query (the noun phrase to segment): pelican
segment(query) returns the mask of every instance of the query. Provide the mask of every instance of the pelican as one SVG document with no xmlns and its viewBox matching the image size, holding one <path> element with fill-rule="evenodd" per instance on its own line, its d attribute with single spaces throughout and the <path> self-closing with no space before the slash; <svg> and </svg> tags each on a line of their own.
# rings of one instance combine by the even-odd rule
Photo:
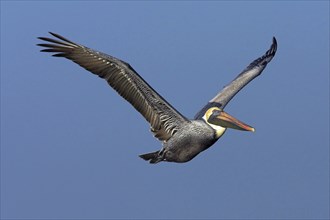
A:
<svg viewBox="0 0 330 220">
<path fill-rule="evenodd" d="M 191 160 L 203 151 L 207 149 L 215 143 L 225 132 L 227 128 L 255 132 L 254 128 L 244 123 L 225 112 L 224 109 L 231 99 L 245 86 L 252 80 L 261 74 L 262 72 L 275 55 L 277 48 L 277 41 L 273 36 L 271 48 L 262 56 L 256 59 L 250 64 L 231 82 L 227 85 L 196 114 L 193 120 L 190 120 L 184 116 L 173 107 L 160 95 L 132 68 L 130 64 L 117 58 L 73 42 L 55 33 L 49 32 L 55 38 L 39 37 L 39 39 L 46 42 L 36 45 L 46 48 L 41 50 L 41 52 L 52 52 L 54 57 L 64 57 L 76 63 L 87 70 L 103 79 L 136 109 L 150 124 L 150 129 L 154 136 L 162 142 L 162 147 L 160 150 L 140 155 L 141 158 L 153 164 L 164 161 L 169 162 L 183 163 Z"/>
</svg>

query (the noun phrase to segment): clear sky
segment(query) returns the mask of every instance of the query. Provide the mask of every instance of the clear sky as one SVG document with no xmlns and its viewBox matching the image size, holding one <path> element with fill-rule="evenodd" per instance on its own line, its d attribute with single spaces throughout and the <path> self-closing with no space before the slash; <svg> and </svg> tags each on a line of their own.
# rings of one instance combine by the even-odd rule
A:
<svg viewBox="0 0 330 220">
<path fill-rule="evenodd" d="M 329 1 L 242 1 L 170 2 L 56 1 L 1 1 L 1 218 L 60 219 L 164 218 L 263 219 L 329 219 Z M 149 164 L 139 158 L 139 154 L 160 149 L 161 143 L 154 139 L 145 120 L 104 81 L 67 60 L 39 52 L 37 36 L 49 36 L 48 31 L 58 33 L 76 42 L 115 56 L 130 63 L 138 73 L 178 110 L 191 119 L 199 109 L 253 60 L 262 55 L 269 48 L 273 35 L 278 39 L 278 53 L 262 74 L 235 97 L 226 108 L 227 112 L 257 129 L 255 133 L 230 130 L 212 147 L 187 164 L 167 163 Z"/>
</svg>

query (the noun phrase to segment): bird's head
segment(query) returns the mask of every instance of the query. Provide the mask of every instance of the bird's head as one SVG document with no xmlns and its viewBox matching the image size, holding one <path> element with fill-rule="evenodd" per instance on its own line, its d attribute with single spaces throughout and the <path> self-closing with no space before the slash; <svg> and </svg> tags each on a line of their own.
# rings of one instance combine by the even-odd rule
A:
<svg viewBox="0 0 330 220">
<path fill-rule="evenodd" d="M 242 122 L 225 112 L 221 109 L 217 107 L 210 107 L 205 113 L 203 117 L 204 121 L 212 127 L 216 132 L 216 138 L 220 138 L 224 133 L 227 128 L 229 128 L 246 131 L 250 131 L 254 132 L 255 130 L 254 128 Z"/>
</svg>

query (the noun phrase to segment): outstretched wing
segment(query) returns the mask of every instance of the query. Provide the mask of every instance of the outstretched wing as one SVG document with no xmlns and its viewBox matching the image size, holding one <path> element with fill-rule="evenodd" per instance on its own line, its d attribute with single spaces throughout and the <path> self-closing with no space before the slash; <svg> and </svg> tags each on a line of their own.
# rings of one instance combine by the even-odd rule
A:
<svg viewBox="0 0 330 220">
<path fill-rule="evenodd" d="M 261 57 L 255 60 L 249 65 L 230 83 L 226 86 L 212 99 L 209 102 L 201 111 L 196 114 L 195 118 L 198 119 L 204 115 L 205 110 L 212 106 L 216 106 L 224 109 L 229 102 L 239 91 L 251 81 L 255 78 L 260 75 L 270 61 L 271 61 L 275 54 L 277 49 L 277 42 L 274 36 L 273 41 L 271 46 L 269 50 Z"/>
<path fill-rule="evenodd" d="M 51 43 L 37 45 L 48 49 L 40 50 L 43 52 L 55 52 L 54 57 L 64 57 L 71 60 L 91 72 L 106 80 L 111 87 L 113 88 L 124 98 L 139 111 L 150 124 L 151 126 L 151 130 L 159 140 L 166 141 L 178 130 L 183 123 L 188 122 L 188 120 L 176 110 L 150 86 L 143 79 L 128 63 L 116 58 L 75 43 L 57 34 L 49 32 L 50 34 L 59 39 L 54 39 L 43 37 L 38 38 Z"/>
</svg>

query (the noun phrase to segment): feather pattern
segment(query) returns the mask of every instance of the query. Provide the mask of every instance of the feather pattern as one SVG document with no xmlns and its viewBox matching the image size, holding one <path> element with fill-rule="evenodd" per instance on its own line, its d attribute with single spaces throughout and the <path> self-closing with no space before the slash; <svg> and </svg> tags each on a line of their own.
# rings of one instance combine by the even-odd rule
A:
<svg viewBox="0 0 330 220">
<path fill-rule="evenodd" d="M 52 56 L 59 57 L 64 57 L 76 63 L 91 72 L 106 80 L 111 87 L 113 88 L 137 110 L 151 124 L 151 130 L 158 139 L 165 142 L 185 123 L 191 122 L 183 116 L 164 99 L 127 63 L 114 57 L 75 43 L 57 34 L 49 32 L 49 33 L 58 39 L 55 39 L 43 37 L 38 38 L 44 41 L 49 42 L 52 44 L 46 43 L 38 44 L 38 46 L 47 48 L 40 51 L 45 52 L 49 52 L 56 53 Z"/>
</svg>

